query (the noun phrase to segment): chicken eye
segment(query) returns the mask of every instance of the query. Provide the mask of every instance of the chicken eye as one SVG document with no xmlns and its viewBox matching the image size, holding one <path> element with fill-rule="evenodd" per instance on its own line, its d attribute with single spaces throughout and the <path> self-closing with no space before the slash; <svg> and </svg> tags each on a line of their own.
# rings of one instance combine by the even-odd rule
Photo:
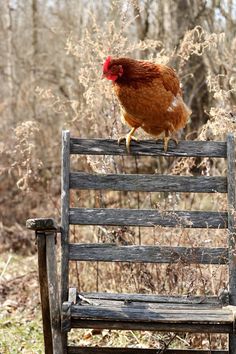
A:
<svg viewBox="0 0 236 354">
<path fill-rule="evenodd" d="M 123 74 L 123 67 L 120 65 L 113 65 L 110 69 L 110 73 L 113 75 L 122 76 Z"/>
<path fill-rule="evenodd" d="M 117 66 L 113 66 L 110 71 L 111 71 L 111 73 L 115 74 L 117 71 Z"/>
</svg>

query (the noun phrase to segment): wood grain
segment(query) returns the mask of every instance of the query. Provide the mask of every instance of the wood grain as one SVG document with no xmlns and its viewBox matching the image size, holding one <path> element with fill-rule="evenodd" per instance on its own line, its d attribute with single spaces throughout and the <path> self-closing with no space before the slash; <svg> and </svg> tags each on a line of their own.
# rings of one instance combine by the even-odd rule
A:
<svg viewBox="0 0 236 354">
<path fill-rule="evenodd" d="M 84 328 L 105 329 L 128 330 L 142 330 L 172 332 L 176 332 L 203 333 L 233 333 L 233 327 L 232 323 L 228 324 L 216 323 L 211 324 L 211 323 L 206 324 L 182 322 L 180 323 L 173 323 L 143 322 L 117 321 L 113 321 L 112 318 L 108 321 L 104 320 L 77 320 L 79 319 L 73 320 L 72 317 L 71 324 L 71 328 Z"/>
<path fill-rule="evenodd" d="M 49 297 L 49 292 L 47 278 L 47 274 L 46 251 L 46 234 L 42 231 L 37 231 L 36 235 L 38 254 L 38 270 L 39 278 L 40 292 L 41 304 L 42 314 L 43 326 L 44 342 L 44 346 L 45 354 L 53 354 L 53 345 L 52 334 L 50 314 Z"/>
<path fill-rule="evenodd" d="M 123 301 L 119 300 L 103 299 L 89 299 L 88 297 L 78 301 L 76 305 L 83 306 L 87 306 L 85 305 L 90 304 L 93 306 L 101 306 L 105 308 L 114 308 L 118 307 L 129 306 L 133 308 L 137 308 L 145 310 L 146 309 L 150 310 L 154 308 L 154 309 L 159 310 L 178 311 L 199 310 L 214 310 L 218 311 L 222 306 L 218 304 L 212 305 L 214 304 L 204 303 L 174 303 L 169 302 L 167 303 L 152 302 L 144 301 L 137 301 L 127 300 Z"/>
<path fill-rule="evenodd" d="M 67 300 L 68 294 L 69 270 L 69 266 L 68 257 L 69 253 L 68 249 L 69 233 L 69 205 L 70 201 L 69 188 L 69 182 L 70 160 L 70 131 L 62 131 L 62 153 L 61 176 L 61 303 Z M 66 352 L 67 342 L 67 334 L 63 334 L 62 338 L 63 344 L 64 352 Z"/>
<path fill-rule="evenodd" d="M 53 218 L 34 218 L 32 219 L 28 219 L 26 222 L 26 227 L 29 229 L 37 231 L 43 230 L 41 231 L 57 230 L 59 229 L 56 222 Z"/>
<path fill-rule="evenodd" d="M 154 295 L 148 294 L 126 293 L 118 293 L 96 292 L 84 292 L 80 294 L 86 298 L 97 300 L 103 299 L 106 300 L 123 301 L 127 302 L 131 301 L 138 302 L 146 302 L 150 303 L 155 302 L 160 304 L 162 303 L 167 304 L 165 303 L 180 304 L 199 304 L 218 305 L 218 307 L 221 303 L 218 296 L 207 296 L 175 295 L 176 296 L 168 295 Z"/>
<path fill-rule="evenodd" d="M 113 244 L 69 244 L 69 260 L 92 261 L 115 262 L 127 262 L 150 263 L 175 263 L 182 262 L 188 264 L 194 264 L 198 263 L 203 264 L 227 264 L 228 260 L 228 248 L 200 248 L 174 247 L 142 246 L 117 246 Z"/>
<path fill-rule="evenodd" d="M 131 142 L 131 155 L 158 156 L 172 156 L 187 157 L 191 156 L 210 157 L 226 157 L 226 142 L 206 141 L 180 141 L 177 146 L 173 141 L 170 141 L 168 147 L 168 151 L 164 153 L 163 146 L 163 142 L 152 140 L 141 140 L 138 142 Z M 118 145 L 117 140 L 111 139 L 87 139 L 73 138 L 72 136 L 70 146 L 70 154 L 107 155 L 129 155 L 124 144 Z"/>
<path fill-rule="evenodd" d="M 192 211 L 172 211 L 160 212 L 154 209 L 144 209 L 140 210 L 136 209 L 119 209 L 97 208 L 70 208 L 69 213 L 69 220 L 70 224 L 85 225 L 103 225 L 126 226 L 136 226 L 151 227 L 158 225 L 165 227 L 203 228 L 215 228 L 215 229 L 227 227 L 228 221 L 228 216 L 227 212 L 214 212 Z"/>
<path fill-rule="evenodd" d="M 55 233 L 53 232 L 48 232 L 46 239 L 46 252 L 47 270 L 47 274 L 49 294 L 50 313 L 51 323 L 52 336 L 53 346 L 53 354 L 63 354 L 63 348 L 61 330 L 61 319 L 59 297 L 59 287 L 57 273 L 57 258 L 56 260 Z"/>
<path fill-rule="evenodd" d="M 203 324 L 233 324 L 233 312 L 227 308 L 222 308 L 212 309 L 211 307 L 207 308 L 204 304 L 203 308 L 199 305 L 191 308 L 187 307 L 177 308 L 162 308 L 157 305 L 152 303 L 151 305 L 147 303 L 146 306 L 140 306 L 132 303 L 126 304 L 123 302 L 118 303 L 118 302 L 107 304 L 107 302 L 103 305 L 102 300 L 97 306 L 93 304 L 79 305 L 72 305 L 71 310 L 71 317 L 75 320 L 104 320 L 136 322 L 181 323 L 188 323 L 191 325 L 192 323 Z"/>
<path fill-rule="evenodd" d="M 70 173 L 70 188 L 84 190 L 88 189 L 101 190 L 130 191 L 157 192 L 191 192 L 214 193 L 216 192 L 221 193 L 227 193 L 227 181 L 226 177 L 218 177 L 200 176 L 192 177 L 150 174 L 149 175 L 125 174 L 108 174 L 104 175 L 100 174 L 92 174 L 77 172 Z"/>
<path fill-rule="evenodd" d="M 156 354 L 160 353 L 171 354 L 222 354 L 228 354 L 228 351 L 222 350 L 195 350 L 187 349 L 189 350 L 183 349 L 167 349 L 166 348 L 164 352 L 161 352 L 161 348 L 150 349 L 140 348 L 120 348 L 98 347 L 79 347 L 69 346 L 67 350 L 68 350 L 68 354 L 123 354 Z"/>
<path fill-rule="evenodd" d="M 236 256 L 235 249 L 236 245 L 235 214 L 236 201 L 235 196 L 235 146 L 234 137 L 232 133 L 227 136 L 227 168 L 228 190 L 228 236 L 229 258 L 229 292 L 230 294 L 229 301 L 231 305 L 236 305 Z M 235 334 L 229 336 L 229 353 L 235 353 L 236 349 L 236 338 Z"/>
</svg>

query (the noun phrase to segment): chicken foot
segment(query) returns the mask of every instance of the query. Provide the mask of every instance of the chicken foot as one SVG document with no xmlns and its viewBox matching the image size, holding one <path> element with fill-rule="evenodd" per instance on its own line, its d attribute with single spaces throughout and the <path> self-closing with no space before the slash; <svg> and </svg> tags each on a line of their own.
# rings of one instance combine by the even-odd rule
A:
<svg viewBox="0 0 236 354">
<path fill-rule="evenodd" d="M 163 139 L 164 151 L 165 152 L 167 152 L 168 148 L 168 146 L 169 140 L 173 140 L 176 144 L 177 146 L 178 144 L 178 140 L 176 138 L 172 137 L 169 136 L 169 131 L 165 131 L 165 135 Z"/>
<path fill-rule="evenodd" d="M 164 152 L 167 152 L 168 148 L 168 146 L 169 140 L 173 140 L 176 144 L 177 146 L 178 144 L 178 140 L 176 138 L 168 136 L 166 136 L 163 138 Z"/>
<path fill-rule="evenodd" d="M 134 133 L 137 129 L 137 127 L 133 127 L 129 133 L 125 136 L 124 137 L 120 137 L 118 140 L 118 144 L 120 144 L 121 141 L 124 140 L 126 141 L 126 148 L 128 153 L 130 153 L 130 144 L 131 140 L 133 140 L 137 142 L 138 142 L 138 139 L 132 135 L 134 134 Z"/>
</svg>

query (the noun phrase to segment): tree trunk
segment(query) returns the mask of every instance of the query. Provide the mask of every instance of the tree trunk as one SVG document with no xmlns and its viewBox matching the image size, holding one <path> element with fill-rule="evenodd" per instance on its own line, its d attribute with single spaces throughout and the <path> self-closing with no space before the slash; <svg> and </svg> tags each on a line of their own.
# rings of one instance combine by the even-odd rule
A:
<svg viewBox="0 0 236 354">
<path fill-rule="evenodd" d="M 5 110 L 5 115 L 7 118 L 8 124 L 13 124 L 14 120 L 14 88 L 13 79 L 14 71 L 13 62 L 14 64 L 13 57 L 13 34 L 12 13 L 13 9 L 12 9 L 10 4 L 10 0 L 2 3 L 3 11 L 2 21 L 3 25 L 3 33 L 5 33 L 6 44 L 5 51 L 5 74 L 4 72 L 5 77 L 3 81 L 6 83 L 6 88 L 4 91 L 5 93 L 3 98 L 4 102 Z"/>
<path fill-rule="evenodd" d="M 32 46 L 33 50 L 32 61 L 32 82 L 35 83 L 37 82 L 37 59 L 39 50 L 38 49 L 38 0 L 32 0 L 32 26 L 33 24 L 32 33 Z M 32 106 L 33 112 L 33 119 L 37 121 L 37 117 L 36 98 L 34 94 L 33 95 L 33 108 Z"/>
<path fill-rule="evenodd" d="M 163 41 L 165 48 L 176 48 L 177 51 L 180 44 L 185 35 L 186 31 L 192 30 L 195 26 L 203 24 L 204 15 L 206 14 L 206 6 L 204 1 L 200 0 L 190 0 L 164 1 L 165 0 L 159 2 L 159 8 L 163 16 L 157 16 L 160 23 L 158 28 L 163 30 L 158 35 L 158 39 Z M 184 91 L 184 99 L 187 104 L 192 110 L 191 121 L 188 125 L 189 131 L 197 131 L 207 121 L 208 117 L 205 111 L 209 104 L 209 94 L 206 82 L 207 70 L 203 56 L 192 55 L 187 63 L 180 68 L 180 60 L 176 57 L 170 64 L 179 70 L 180 75 L 183 79 L 182 80 Z M 190 77 L 189 73 L 193 73 Z"/>
</svg>

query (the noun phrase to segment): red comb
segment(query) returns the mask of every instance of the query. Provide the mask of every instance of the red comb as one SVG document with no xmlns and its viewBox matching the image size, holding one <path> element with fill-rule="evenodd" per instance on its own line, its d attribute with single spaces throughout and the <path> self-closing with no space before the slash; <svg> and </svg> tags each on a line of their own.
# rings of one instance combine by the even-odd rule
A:
<svg viewBox="0 0 236 354">
<path fill-rule="evenodd" d="M 103 67 L 103 72 L 107 72 L 108 71 L 111 60 L 111 56 L 108 56 L 105 61 Z"/>
</svg>

